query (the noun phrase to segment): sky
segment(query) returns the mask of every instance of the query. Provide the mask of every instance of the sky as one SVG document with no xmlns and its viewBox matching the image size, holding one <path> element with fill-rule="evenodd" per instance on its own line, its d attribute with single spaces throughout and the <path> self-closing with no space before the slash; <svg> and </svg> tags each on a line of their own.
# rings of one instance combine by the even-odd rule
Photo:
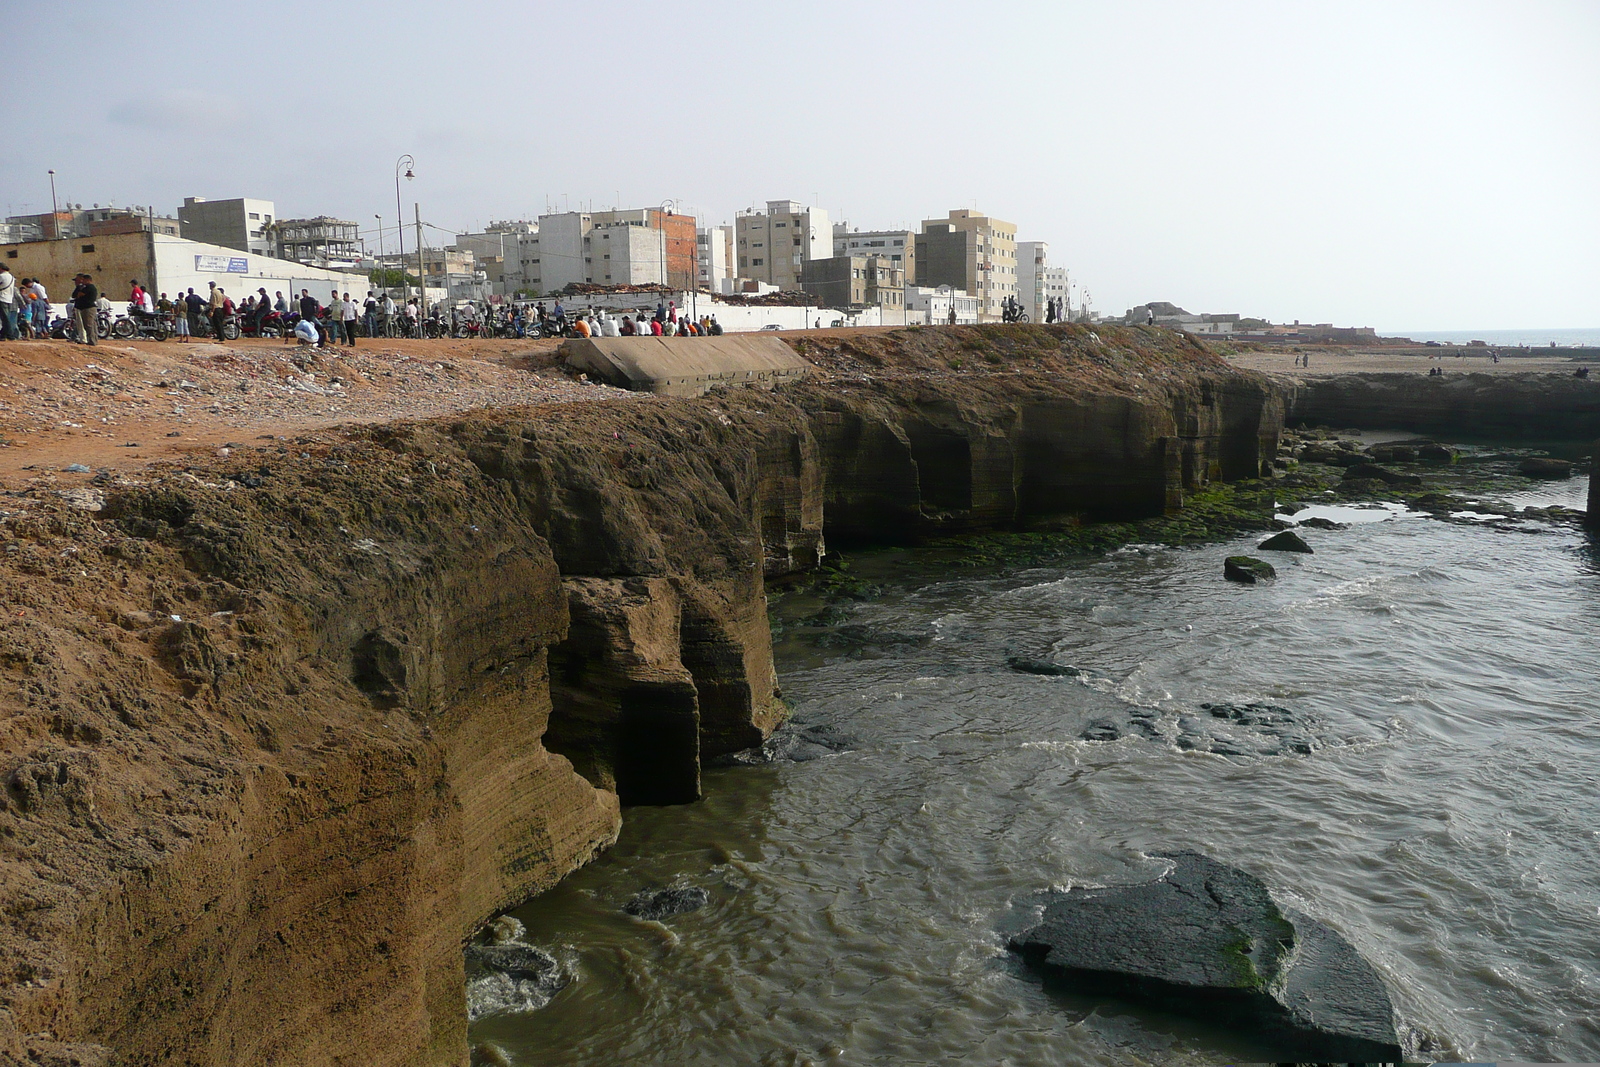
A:
<svg viewBox="0 0 1600 1067">
<path fill-rule="evenodd" d="M 8 97 L 35 102 L 42 114 L 0 151 L 0 205 L 10 214 L 48 211 L 52 168 L 60 201 L 177 208 L 184 196 L 269 198 L 283 219 L 328 214 L 360 222 L 374 251 L 378 213 L 395 241 L 395 160 L 412 154 L 416 178 L 400 182 L 405 220 L 419 203 L 431 245 L 494 220 L 583 207 L 677 205 L 712 225 L 774 198 L 814 203 L 858 229 L 910 226 L 967 207 L 1018 224 L 1020 240 L 1040 240 L 1102 314 L 1161 299 L 1190 309 L 1402 331 L 1600 326 L 1600 0 L 1335 0 L 852 2 L 507 3 L 75 2 L 67 33 L 59 5 L 3 3 L 8 39 L 31 43 L 10 53 Z"/>
</svg>

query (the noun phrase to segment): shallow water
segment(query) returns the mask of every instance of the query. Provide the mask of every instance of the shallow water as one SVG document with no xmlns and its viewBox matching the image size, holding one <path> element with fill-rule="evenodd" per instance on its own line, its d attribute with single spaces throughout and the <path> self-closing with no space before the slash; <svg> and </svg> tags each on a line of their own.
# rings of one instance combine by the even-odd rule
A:
<svg viewBox="0 0 1600 1067">
<path fill-rule="evenodd" d="M 1410 517 L 1304 532 L 1316 555 L 1272 555 L 1277 581 L 1248 587 L 1221 580 L 1222 557 L 1254 548 L 1257 538 L 1189 549 L 1135 547 L 1053 570 L 954 578 L 913 554 L 882 554 L 865 563 L 894 579 L 886 596 L 851 607 L 846 619 L 880 640 L 828 648 L 826 627 L 801 625 L 823 605 L 792 596 L 779 607 L 781 681 L 801 723 L 829 725 L 852 741 L 848 750 L 809 762 L 708 771 L 703 803 L 629 811 L 621 842 L 598 861 L 515 913 L 578 977 L 542 1011 L 481 1019 L 472 1030 L 527 1064 L 1217 1064 L 1266 1056 L 1244 1036 L 1121 1004 L 1049 993 L 1006 953 L 1001 931 L 1032 892 L 1052 886 L 1144 880 L 1163 869 L 1148 853 L 1191 846 L 1260 876 L 1278 899 L 1335 927 L 1373 963 L 1390 989 L 1408 1052 L 1436 1059 L 1600 1060 L 1600 729 L 1600 557 L 1586 534 L 1533 521 L 1509 528 Z M 1179 748 L 1183 722 L 1202 701 L 1268 702 L 1294 709 L 1317 739 L 1311 755 L 1222 756 Z M 674 883 L 710 889 L 709 907 L 656 924 L 627 918 L 619 908 L 638 889 Z M 1126 716 L 1153 711 L 1160 739 L 1079 740 L 1089 719 Z M 1083 667 L 1083 677 L 1037 677 L 1006 668 L 1011 653 Z M 1583 506 L 1585 480 L 1538 488 L 1516 504 Z"/>
</svg>

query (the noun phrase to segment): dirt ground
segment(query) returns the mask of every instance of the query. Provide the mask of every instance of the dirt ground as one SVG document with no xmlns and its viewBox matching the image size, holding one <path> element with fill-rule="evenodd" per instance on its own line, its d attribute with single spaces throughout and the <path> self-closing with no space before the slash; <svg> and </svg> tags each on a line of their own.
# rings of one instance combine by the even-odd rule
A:
<svg viewBox="0 0 1600 1067">
<path fill-rule="evenodd" d="M 1426 375 L 1431 368 L 1441 368 L 1446 375 L 1470 373 L 1504 375 L 1534 372 L 1571 374 L 1577 367 L 1589 364 L 1562 357 L 1502 355 L 1498 364 L 1487 354 L 1458 354 L 1464 349 L 1429 349 L 1420 347 L 1413 350 L 1371 350 L 1339 348 L 1244 352 L 1228 356 L 1228 361 L 1237 367 L 1295 379 L 1322 378 L 1351 373 L 1414 373 Z M 1303 354 L 1309 356 L 1310 367 L 1297 367 L 1294 362 Z"/>
<path fill-rule="evenodd" d="M 62 341 L 0 342 L 0 488 L 15 489 L 20 481 L 45 475 L 65 486 L 89 480 L 92 474 L 125 474 L 155 460 L 297 436 L 342 425 L 439 416 L 491 405 L 514 406 L 642 396 L 571 377 L 555 366 L 556 341 L 466 340 L 362 340 L 357 346 L 314 350 L 278 340 L 241 340 L 225 344 L 107 340 L 92 348 Z M 90 468 L 90 472 L 67 472 L 73 463 Z"/>
</svg>

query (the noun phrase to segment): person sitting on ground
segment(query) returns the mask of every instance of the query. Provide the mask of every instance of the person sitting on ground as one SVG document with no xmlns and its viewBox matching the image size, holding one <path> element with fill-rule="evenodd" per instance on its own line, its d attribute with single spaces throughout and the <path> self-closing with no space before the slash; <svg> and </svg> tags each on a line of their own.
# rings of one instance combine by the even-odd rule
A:
<svg viewBox="0 0 1600 1067">
<path fill-rule="evenodd" d="M 591 328 L 585 318 L 579 314 L 574 323 L 574 329 L 580 337 L 588 338 L 592 336 Z"/>
<path fill-rule="evenodd" d="M 299 345 L 320 346 L 320 336 L 315 320 L 302 317 L 296 324 L 294 331 L 294 336 Z"/>
</svg>

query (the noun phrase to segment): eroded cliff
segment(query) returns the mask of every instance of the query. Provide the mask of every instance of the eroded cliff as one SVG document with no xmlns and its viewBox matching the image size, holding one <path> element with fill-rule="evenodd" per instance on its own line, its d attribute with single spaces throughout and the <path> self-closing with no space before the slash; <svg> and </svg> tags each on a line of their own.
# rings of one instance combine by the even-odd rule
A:
<svg viewBox="0 0 1600 1067">
<path fill-rule="evenodd" d="M 1295 383 L 1288 387 L 1288 416 L 1290 423 L 1346 428 L 1404 430 L 1456 440 L 1485 440 L 1578 441 L 1600 437 L 1600 380 L 1566 374 L 1508 374 L 1456 373 L 1446 366 L 1444 375 L 1381 373 L 1345 374 Z"/>
<path fill-rule="evenodd" d="M 16 1059 L 144 1064 L 457 1064 L 465 1061 L 461 942 L 485 917 L 549 886 L 615 838 L 621 802 L 681 802 L 699 796 L 701 760 L 755 744 L 782 719 L 764 607 L 764 580 L 815 566 L 828 542 L 893 542 L 1073 514 L 1091 518 L 1160 514 L 1210 480 L 1258 474 L 1271 459 L 1283 413 L 1276 392 L 1171 333 L 1003 328 L 912 332 L 809 348 L 823 376 L 773 393 L 742 390 L 691 400 L 575 405 L 353 431 L 335 445 L 268 446 L 113 487 L 98 513 L 44 494 L 6 525 L 7 613 L 0 627 L 0 666 L 9 681 L 0 720 L 0 1051 Z"/>
</svg>

